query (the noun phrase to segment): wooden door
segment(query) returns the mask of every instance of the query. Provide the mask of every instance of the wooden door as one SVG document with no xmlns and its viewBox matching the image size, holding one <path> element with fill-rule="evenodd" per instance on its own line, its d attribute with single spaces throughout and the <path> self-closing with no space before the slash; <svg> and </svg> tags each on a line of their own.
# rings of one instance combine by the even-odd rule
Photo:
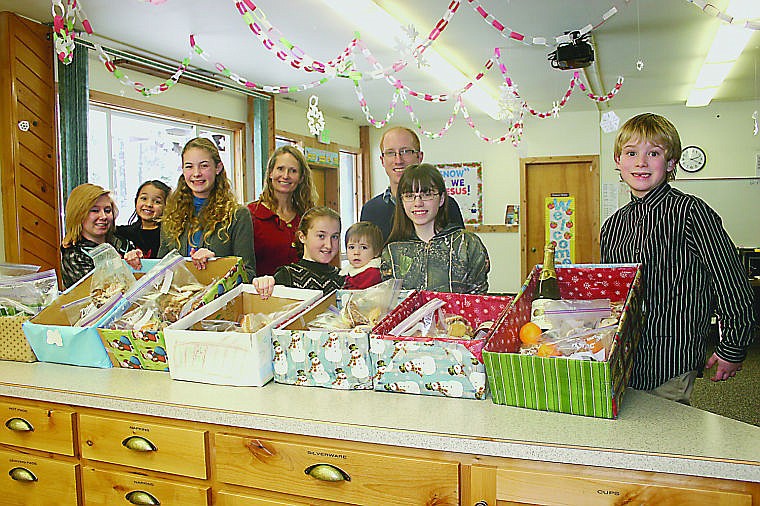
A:
<svg viewBox="0 0 760 506">
<path fill-rule="evenodd" d="M 575 198 L 575 263 L 598 263 L 600 258 L 599 232 L 600 228 L 600 180 L 597 155 L 581 156 L 534 158 L 521 159 L 521 240 L 522 280 L 526 277 L 529 271 L 535 265 L 543 262 L 543 247 L 546 242 L 545 225 L 545 198 L 555 194 L 567 194 Z"/>
<path fill-rule="evenodd" d="M 1 170 L 5 258 L 7 262 L 41 265 L 42 270 L 59 267 L 60 224 L 55 115 L 55 93 L 52 39 L 50 28 L 8 12 L 1 12 L 0 17 L 0 120 L 0 166 Z"/>
</svg>

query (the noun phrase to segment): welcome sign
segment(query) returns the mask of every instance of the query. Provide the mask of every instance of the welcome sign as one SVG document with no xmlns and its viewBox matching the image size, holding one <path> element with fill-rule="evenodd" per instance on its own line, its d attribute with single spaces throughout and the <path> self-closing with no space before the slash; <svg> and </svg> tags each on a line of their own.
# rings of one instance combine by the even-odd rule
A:
<svg viewBox="0 0 760 506">
<path fill-rule="evenodd" d="M 555 264 L 571 264 L 575 263 L 575 203 L 574 197 L 565 194 L 560 195 L 552 195 L 545 198 L 546 236 L 548 241 L 553 241 L 555 244 Z"/>
<path fill-rule="evenodd" d="M 448 195 L 456 200 L 460 208 L 465 224 L 482 224 L 482 166 L 480 162 L 464 162 L 462 163 L 455 163 L 435 164 L 443 177 L 447 190 Z"/>
</svg>

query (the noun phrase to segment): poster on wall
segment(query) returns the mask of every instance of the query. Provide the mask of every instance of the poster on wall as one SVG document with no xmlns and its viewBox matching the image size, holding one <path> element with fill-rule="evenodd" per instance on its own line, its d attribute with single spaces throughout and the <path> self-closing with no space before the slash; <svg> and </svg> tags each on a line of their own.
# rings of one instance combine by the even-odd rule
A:
<svg viewBox="0 0 760 506">
<path fill-rule="evenodd" d="M 546 233 L 547 241 L 553 241 L 555 244 L 555 264 L 570 264 L 575 263 L 575 198 L 567 194 L 559 194 L 550 196 L 545 198 Z"/>
<path fill-rule="evenodd" d="M 451 163 L 435 164 L 443 177 L 449 196 L 456 200 L 460 208 L 465 224 L 481 224 L 483 220 L 482 215 L 482 166 L 480 162 L 465 162 L 463 163 Z"/>
</svg>

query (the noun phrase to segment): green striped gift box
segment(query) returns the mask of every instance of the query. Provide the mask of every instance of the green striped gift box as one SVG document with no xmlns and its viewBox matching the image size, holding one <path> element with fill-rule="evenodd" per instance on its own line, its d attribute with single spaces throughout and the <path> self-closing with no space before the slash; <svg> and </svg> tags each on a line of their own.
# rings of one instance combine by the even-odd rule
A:
<svg viewBox="0 0 760 506">
<path fill-rule="evenodd" d="M 520 327 L 530 319 L 530 307 L 540 266 L 536 266 L 518 293 L 512 304 L 497 324 L 497 328 L 483 352 L 483 357 L 493 402 L 499 404 L 541 410 L 612 419 L 617 418 L 618 411 L 632 367 L 635 351 L 640 337 L 641 303 L 639 295 L 640 264 L 571 264 L 556 267 L 562 299 L 592 299 L 609 298 L 613 301 L 625 301 L 624 308 L 607 362 L 597 362 L 557 357 L 546 358 L 519 354 L 514 346 Z"/>
</svg>

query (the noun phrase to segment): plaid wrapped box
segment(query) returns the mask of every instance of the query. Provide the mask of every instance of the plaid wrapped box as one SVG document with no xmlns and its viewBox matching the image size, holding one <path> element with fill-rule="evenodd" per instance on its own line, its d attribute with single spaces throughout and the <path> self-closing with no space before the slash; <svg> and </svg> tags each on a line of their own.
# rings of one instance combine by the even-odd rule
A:
<svg viewBox="0 0 760 506">
<path fill-rule="evenodd" d="M 512 302 L 510 297 L 418 291 L 411 294 L 373 329 L 370 338 L 370 354 L 375 371 L 374 380 L 374 390 L 382 391 L 475 399 L 484 399 L 486 392 L 486 378 L 481 352 L 493 329 L 482 339 L 471 340 L 467 339 L 393 336 L 388 333 L 417 309 L 434 298 L 442 299 L 446 304 L 444 308 L 447 314 L 462 315 L 475 328 L 485 321 L 496 321 Z"/>
<path fill-rule="evenodd" d="M 527 408 L 605 418 L 616 418 L 633 365 L 635 351 L 641 335 L 641 309 L 640 288 L 641 264 L 570 264 L 556 266 L 561 298 L 569 300 L 609 299 L 613 302 L 626 302 L 616 331 L 607 361 L 599 362 L 558 357 L 542 357 L 516 354 L 520 327 L 530 320 L 531 305 L 541 266 L 536 266 L 521 288 L 512 305 L 499 322 L 483 353 L 493 403 Z"/>
</svg>

